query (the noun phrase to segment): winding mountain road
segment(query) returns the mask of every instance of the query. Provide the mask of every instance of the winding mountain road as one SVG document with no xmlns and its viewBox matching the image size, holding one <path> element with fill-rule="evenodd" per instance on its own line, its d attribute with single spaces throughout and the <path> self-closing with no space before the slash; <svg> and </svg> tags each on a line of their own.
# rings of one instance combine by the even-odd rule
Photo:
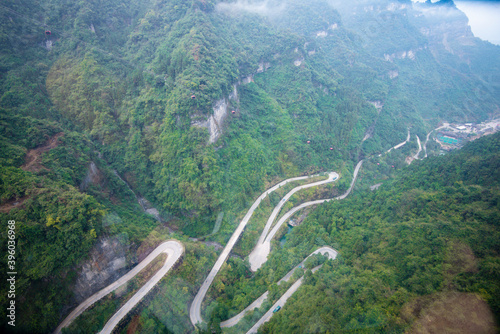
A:
<svg viewBox="0 0 500 334">
<path fill-rule="evenodd" d="M 387 151 L 385 152 L 387 153 L 391 152 L 394 149 L 398 149 L 403 146 L 408 142 L 409 142 L 410 138 L 410 129 L 408 129 L 407 139 L 404 141 L 398 144 L 391 148 Z"/>
<path fill-rule="evenodd" d="M 304 189 L 325 184 L 330 183 L 338 179 L 339 175 L 335 172 L 330 172 L 327 179 L 325 180 L 300 186 L 294 188 L 283 197 L 282 199 L 274 209 L 268 220 L 258 241 L 258 244 L 263 242 L 264 239 L 281 209 L 291 196 L 297 192 Z"/>
<path fill-rule="evenodd" d="M 418 157 L 421 151 L 422 151 L 422 147 L 420 139 L 418 136 L 419 135 L 416 135 L 418 146 L 419 148 L 417 152 L 413 157 L 413 159 L 417 160 L 419 159 Z"/>
<path fill-rule="evenodd" d="M 242 220 L 229 240 L 221 254 L 210 272 L 200 288 L 191 305 L 190 310 L 190 319 L 194 327 L 195 325 L 203 322 L 201 315 L 201 305 L 204 298 L 215 277 L 225 262 L 235 244 L 238 240 L 248 222 L 261 201 L 268 195 L 286 184 L 290 182 L 306 179 L 321 175 L 314 175 L 312 176 L 307 176 L 291 178 L 283 181 L 264 192 L 261 196 L 258 197 Z M 331 172 L 329 179 L 306 185 L 307 186 L 311 186 L 335 181 L 334 180 Z M 337 179 L 339 175 L 335 173 Z M 279 201 L 283 202 L 287 201 Z"/>
<path fill-rule="evenodd" d="M 424 144 L 424 148 L 425 154 L 424 158 L 427 158 L 427 151 L 426 146 L 430 136 L 432 132 L 445 128 L 449 127 L 450 126 L 449 123 L 444 123 L 442 126 L 438 127 L 433 130 L 432 130 L 427 134 L 425 143 Z"/>
<path fill-rule="evenodd" d="M 264 315 L 247 333 L 248 334 L 257 333 L 258 328 L 260 328 L 265 322 L 269 321 L 273 314 L 277 306 L 283 308 L 287 300 L 296 292 L 303 282 L 303 276 L 295 282 L 280 298 L 277 302 L 272 305 L 271 307 Z M 326 246 L 322 247 L 315 251 L 299 264 L 303 267 L 303 263 L 311 256 L 318 253 L 325 254 L 331 259 L 335 259 L 338 253 L 331 247 Z M 323 265 L 320 265 L 312 269 L 313 273 L 320 269 Z M 297 266 L 290 272 L 292 272 L 299 267 Z"/>
<path fill-rule="evenodd" d="M 231 327 L 235 325 L 250 311 L 261 306 L 262 304 L 267 298 L 269 291 L 267 291 L 259 297 L 246 308 L 241 312 L 235 316 L 219 324 L 223 328 L 227 327 Z M 312 253 L 308 256 L 301 262 L 291 270 L 281 279 L 276 283 L 279 285 L 284 282 L 287 282 L 295 271 L 300 268 L 304 268 L 304 264 L 307 259 L 313 255 L 319 253 L 323 254 L 327 253 L 330 259 L 336 259 L 337 253 L 333 248 L 325 246 L 318 249 Z M 283 303 L 286 302 L 286 299 L 282 300 L 280 299 Z M 321 266 L 316 267 L 320 269 Z M 313 269 L 314 272 L 316 268 Z M 271 309 L 274 310 L 274 308 Z"/>
<path fill-rule="evenodd" d="M 295 181 L 309 178 L 314 176 L 304 176 L 285 180 L 266 191 L 256 200 L 242 220 L 237 228 L 229 240 L 226 246 L 216 262 L 214 266 L 203 283 L 193 301 L 190 308 L 190 320 L 196 328 L 196 324 L 204 322 L 201 316 L 201 308 L 202 302 L 208 290 L 219 271 L 229 255 L 230 252 L 238 240 L 253 213 L 263 199 L 269 194 L 287 183 Z M 267 245 L 265 239 L 274 219 L 275 219 L 284 203 L 297 191 L 303 189 L 336 181 L 339 176 L 336 172 L 330 172 L 327 180 L 317 182 L 297 187 L 293 189 L 282 199 L 271 215 L 259 239 L 260 245 Z M 267 255 L 270 253 L 264 249 L 264 251 L 258 250 L 256 254 L 252 257 L 255 264 L 259 266 L 267 260 Z M 345 194 L 333 199 L 344 199 L 351 191 L 363 161 L 361 160 L 357 165 L 355 169 L 353 179 L 349 189 Z M 305 203 L 296 208 L 292 209 L 292 214 L 304 207 L 315 204 L 319 204 L 332 199 L 328 199 Z M 280 220 L 281 224 L 287 220 L 283 218 Z M 276 232 L 271 232 L 273 237 Z"/>
<path fill-rule="evenodd" d="M 177 262 L 181 257 L 184 252 L 184 248 L 183 244 L 176 240 L 170 240 L 161 244 L 155 249 L 142 261 L 130 271 L 113 283 L 99 291 L 84 301 L 73 310 L 54 331 L 54 334 L 60 333 L 62 329 L 70 325 L 73 320 L 81 314 L 88 308 L 103 297 L 115 290 L 133 278 L 140 272 L 159 255 L 162 253 L 167 253 L 167 258 L 164 264 L 160 270 L 110 319 L 101 332 L 102 333 L 110 333 L 116 325 L 160 280 Z"/>
<path fill-rule="evenodd" d="M 270 245 L 271 241 L 282 225 L 287 221 L 298 211 L 306 207 L 315 205 L 334 200 L 341 200 L 347 197 L 351 191 L 353 187 L 362 164 L 364 160 L 360 160 L 356 166 L 354 171 L 353 176 L 349 189 L 342 195 L 335 198 L 317 200 L 304 203 L 298 206 L 293 208 L 282 216 L 268 235 L 266 230 L 263 231 L 256 246 L 249 256 L 249 260 L 252 271 L 256 271 L 265 263 L 270 252 Z M 320 182 L 309 185 L 296 187 L 285 196 L 284 199 L 288 200 L 293 193 L 308 186 L 315 185 L 319 185 Z M 331 173 L 329 179 L 320 184 L 326 183 L 326 181 L 330 180 L 329 182 L 335 181 L 339 175 L 335 173 Z M 280 201 L 281 207 L 286 201 Z M 271 225 L 272 221 L 270 221 Z"/>
<path fill-rule="evenodd" d="M 425 143 L 424 144 L 423 149 L 424 147 L 424 151 L 425 153 L 424 158 L 427 158 L 428 157 L 427 152 L 426 146 L 429 139 L 430 134 L 435 130 L 433 130 L 427 134 Z"/>
</svg>

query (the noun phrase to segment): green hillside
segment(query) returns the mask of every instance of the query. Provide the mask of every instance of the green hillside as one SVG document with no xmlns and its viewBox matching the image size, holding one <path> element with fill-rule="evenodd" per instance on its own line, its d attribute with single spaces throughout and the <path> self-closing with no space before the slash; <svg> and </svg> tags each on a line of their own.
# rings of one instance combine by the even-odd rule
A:
<svg viewBox="0 0 500 334">
<path fill-rule="evenodd" d="M 373 9 L 364 11 L 367 1 L 346 5 L 333 0 L 256 2 L 207 0 L 95 0 L 76 2 L 61 0 L 13 0 L 0 5 L 0 217 L 5 227 L 1 233 L 2 254 L 7 254 L 7 220 L 16 220 L 18 332 L 50 333 L 78 302 L 73 291 L 78 274 L 92 249 L 102 238 L 117 237 L 128 242 L 127 269 L 138 261 L 138 253 L 165 238 L 177 238 L 187 244 L 188 254 L 183 264 L 161 288 L 179 304 L 161 313 L 145 308 L 140 328 L 184 332 L 193 331 L 185 311 L 217 254 L 189 237 L 224 245 L 256 197 L 281 179 L 325 171 L 337 171 L 343 176 L 335 185 L 338 194 L 348 188 L 353 167 L 361 159 L 371 159 L 406 139 L 408 131 L 422 139 L 442 122 L 481 122 L 499 115 L 500 93 L 496 78 L 500 70 L 500 48 L 473 37 L 463 14 L 448 5 L 430 5 L 426 16 L 409 1 L 378 1 Z M 367 160 L 363 186 L 375 180 L 390 179 L 375 193 L 366 192 L 344 202 L 321 206 L 298 228 L 294 229 L 284 248 L 301 246 L 298 259 L 318 243 L 337 247 L 343 256 L 320 271 L 337 273 L 307 280 L 311 299 L 335 277 L 366 265 L 353 259 L 368 252 L 372 262 L 392 268 L 394 251 L 371 250 L 357 243 L 366 232 L 374 247 L 383 243 L 400 250 L 396 236 L 415 231 L 414 224 L 423 225 L 414 243 L 425 242 L 416 260 L 431 261 L 428 281 L 420 275 L 412 282 L 413 268 L 388 269 L 388 289 L 400 291 L 391 315 L 383 314 L 389 300 L 370 299 L 353 289 L 368 317 L 356 319 L 344 311 L 351 303 L 335 297 L 336 308 L 345 315 L 338 323 L 325 318 L 321 331 L 372 326 L 397 331 L 407 327 L 409 319 L 400 320 L 399 309 L 419 296 L 447 290 L 479 292 L 498 315 L 496 284 L 484 270 L 495 274 L 498 240 L 492 219 L 498 216 L 498 207 L 488 198 L 497 196 L 496 141 L 487 139 L 481 154 L 465 149 L 446 161 L 434 159 L 405 168 L 405 158 L 416 149 L 414 141 L 388 157 L 393 168 L 378 169 L 373 160 Z M 471 248 L 478 263 L 475 275 L 445 274 L 441 269 L 454 242 Z M 211 305 L 213 327 L 235 308 L 221 292 L 221 305 Z M 434 203 L 431 207 L 401 209 L 393 213 L 382 198 L 390 198 L 395 202 Z M 293 316 L 285 311 L 263 329 L 279 333 Z M 481 207 L 480 214 L 456 223 L 463 206 Z M 453 11 L 447 43 L 440 23 L 445 10 Z M 233 279 L 248 275 L 246 262 L 233 259 L 238 270 Z M 238 252 L 245 253 L 258 234 L 243 238 Z M 439 227 L 438 241 L 424 240 L 427 232 Z M 279 265 L 277 258 L 286 256 L 279 250 L 265 268 Z M 159 210 L 159 218 L 146 213 L 144 203 Z M 349 226 L 335 229 L 348 221 L 332 222 L 333 217 L 349 217 Z M 447 172 L 441 177 L 421 176 L 431 170 Z M 2 286 L 0 304 L 7 303 L 7 286 Z M 373 227 L 366 231 L 366 215 L 374 215 Z M 490 240 L 479 250 L 473 238 Z M 426 256 L 433 247 L 439 250 L 432 261 Z M 426 220 L 439 214 L 443 222 Z M 7 257 L 1 257 L 2 269 L 7 268 Z M 395 213 L 402 225 L 392 225 Z M 99 326 L 88 322 L 89 332 Z M 380 201 L 380 208 L 365 204 Z M 465 233 L 471 223 L 475 233 Z M 400 269 L 410 276 L 397 276 Z M 6 269 L 0 276 L 5 281 Z"/>
<path fill-rule="evenodd" d="M 500 274 L 499 195 L 500 134 L 476 141 L 446 157 L 433 158 L 412 165 L 398 176 L 386 182 L 376 191 L 358 191 L 356 195 L 343 201 L 327 203 L 315 210 L 300 226 L 292 230 L 283 249 L 278 250 L 270 261 L 271 268 L 292 253 L 303 252 L 323 244 L 334 245 L 341 255 L 334 261 L 330 261 L 316 273 L 307 277 L 304 285 L 287 303 L 285 308 L 264 326 L 263 333 L 294 332 L 321 332 L 340 333 L 357 331 L 383 333 L 404 332 L 422 317 L 429 314 L 430 305 L 434 302 L 443 302 L 455 294 L 460 305 L 454 314 L 438 313 L 437 317 L 446 318 L 452 322 L 472 311 L 478 312 L 476 318 L 468 321 L 488 329 L 488 322 L 481 323 L 482 315 L 478 309 L 467 309 L 467 294 L 472 293 L 489 304 L 498 324 L 500 312 L 500 286 L 497 279 Z"/>
</svg>

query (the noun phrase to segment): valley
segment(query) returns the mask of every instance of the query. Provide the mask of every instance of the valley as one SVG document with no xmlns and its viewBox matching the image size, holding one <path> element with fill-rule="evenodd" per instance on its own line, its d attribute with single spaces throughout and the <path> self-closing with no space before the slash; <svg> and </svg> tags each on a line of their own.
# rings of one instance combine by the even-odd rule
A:
<svg viewBox="0 0 500 334">
<path fill-rule="evenodd" d="M 403 333 L 437 329 L 441 332 L 467 330 L 495 334 L 500 320 L 499 173 L 500 47 L 474 36 L 466 15 L 450 0 L 419 2 L 407 0 L 265 0 L 111 0 L 74 2 L 55 0 L 14 0 L 0 6 L 0 220 L 16 222 L 16 295 L 11 298 L 2 284 L 0 305 L 16 302 L 16 328 L 2 321 L 2 333 L 341 333 L 352 332 Z M 0 232 L 2 279 L 7 280 L 9 232 Z M 473 308 L 479 311 L 477 318 L 468 317 Z"/>
</svg>

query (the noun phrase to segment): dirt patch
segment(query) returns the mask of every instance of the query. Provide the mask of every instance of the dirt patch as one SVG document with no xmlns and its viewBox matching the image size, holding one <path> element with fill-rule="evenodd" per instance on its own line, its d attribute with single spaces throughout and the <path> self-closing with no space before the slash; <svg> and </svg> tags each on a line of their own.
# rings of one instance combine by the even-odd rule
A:
<svg viewBox="0 0 500 334">
<path fill-rule="evenodd" d="M 458 241 L 452 241 L 450 249 L 448 252 L 446 262 L 452 265 L 447 269 L 446 274 L 454 276 L 462 272 L 478 272 L 477 260 L 472 250 L 469 245 L 462 243 Z"/>
<path fill-rule="evenodd" d="M 448 292 L 430 296 L 422 303 L 413 301 L 403 312 L 410 312 L 418 316 L 412 327 L 407 333 L 411 334 L 452 333 L 477 334 L 494 334 L 498 332 L 493 314 L 487 303 L 476 294 L 470 293 Z"/>
<path fill-rule="evenodd" d="M 134 316 L 127 329 L 127 334 L 134 334 L 136 331 L 139 324 L 140 317 L 141 316 L 137 315 L 135 316 Z"/>
<path fill-rule="evenodd" d="M 41 155 L 46 152 L 58 146 L 58 139 L 65 134 L 61 132 L 52 137 L 44 144 L 34 149 L 28 151 L 25 157 L 25 163 L 21 167 L 24 171 L 37 172 L 43 169 L 47 169 L 41 164 Z"/>
<path fill-rule="evenodd" d="M 457 240 L 453 240 L 448 243 L 447 250 L 443 267 L 444 286 L 446 286 L 448 290 L 452 291 L 456 289 L 455 277 L 461 273 L 478 273 L 478 265 L 477 260 L 470 246 Z"/>
<path fill-rule="evenodd" d="M 3 213 L 8 213 L 13 209 L 22 207 L 24 202 L 27 198 L 22 198 L 20 199 L 16 199 L 8 201 L 0 206 L 0 212 Z"/>
</svg>

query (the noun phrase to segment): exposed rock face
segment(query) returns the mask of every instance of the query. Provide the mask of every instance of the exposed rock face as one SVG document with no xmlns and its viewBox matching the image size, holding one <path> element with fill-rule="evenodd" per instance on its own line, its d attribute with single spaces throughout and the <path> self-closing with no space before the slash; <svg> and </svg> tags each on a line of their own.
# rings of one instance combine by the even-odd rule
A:
<svg viewBox="0 0 500 334">
<path fill-rule="evenodd" d="M 253 75 L 250 75 L 242 79 L 242 83 L 244 84 L 248 84 L 252 82 L 254 82 L 254 80 Z"/>
<path fill-rule="evenodd" d="M 237 100 L 238 98 L 237 86 L 236 83 L 233 87 L 233 92 L 229 95 L 228 99 L 224 98 L 217 101 L 216 102 L 213 108 L 213 114 L 208 119 L 204 120 L 198 120 L 192 121 L 191 125 L 193 126 L 204 127 L 208 129 L 209 133 L 209 143 L 215 143 L 219 139 L 222 134 L 222 128 L 224 120 L 227 116 L 228 112 L 228 100 Z"/>
<path fill-rule="evenodd" d="M 407 58 L 411 60 L 415 60 L 417 51 L 422 50 L 422 48 L 416 48 L 418 49 L 413 49 L 406 51 L 400 51 L 396 53 L 388 54 L 384 54 L 384 60 L 392 62 L 396 59 L 405 59 Z"/>
<path fill-rule="evenodd" d="M 88 169 L 87 175 L 80 185 L 80 190 L 83 191 L 87 189 L 89 184 L 98 184 L 102 182 L 102 178 L 103 178 L 102 174 L 93 161 L 92 161 Z"/>
<path fill-rule="evenodd" d="M 116 237 L 109 238 L 105 237 L 99 240 L 90 253 L 90 257 L 82 266 L 74 288 L 74 294 L 77 301 L 79 303 L 106 286 L 113 282 L 126 273 L 128 265 L 126 255 L 129 245 L 125 242 Z"/>
<path fill-rule="evenodd" d="M 146 198 L 142 197 L 141 197 L 137 199 L 139 203 L 145 212 L 150 215 L 154 216 L 157 221 L 161 222 L 165 221 L 162 218 L 160 213 L 159 210 L 154 207 L 153 206 Z"/>
<path fill-rule="evenodd" d="M 379 113 L 382 108 L 383 108 L 384 104 L 382 101 L 377 100 L 375 101 L 367 101 L 371 104 L 376 108 Z"/>
<path fill-rule="evenodd" d="M 399 71 L 397 70 L 391 70 L 393 71 L 389 71 L 388 74 L 390 79 L 394 79 L 399 76 Z"/>
<path fill-rule="evenodd" d="M 201 121 L 196 121 L 192 122 L 192 126 L 204 127 L 208 129 L 209 133 L 209 143 L 215 143 L 222 133 L 222 129 L 221 128 L 224 120 L 227 114 L 227 108 L 228 104 L 227 99 L 223 98 L 223 99 L 216 101 L 215 105 L 213 108 L 214 113 L 207 120 Z"/>
<path fill-rule="evenodd" d="M 271 67 L 271 64 L 269 62 L 265 62 L 261 61 L 259 64 L 259 66 L 257 70 L 257 73 L 261 73 L 264 72 Z"/>
<path fill-rule="evenodd" d="M 465 62 L 469 63 L 469 56 L 465 47 L 476 46 L 476 41 L 469 25 L 467 16 L 459 10 L 453 7 L 443 6 L 431 7 L 415 4 L 414 7 L 416 11 L 420 11 L 422 16 L 426 19 L 427 26 L 421 27 L 420 32 L 428 38 L 429 44 L 429 48 L 433 55 L 438 58 L 443 54 L 450 53 L 458 56 Z"/>
<path fill-rule="evenodd" d="M 315 32 L 315 36 L 318 37 L 323 38 L 329 36 L 329 32 L 331 32 L 337 30 L 339 27 L 338 23 L 334 23 L 330 25 L 329 26 L 327 30 L 324 30 Z"/>
</svg>

